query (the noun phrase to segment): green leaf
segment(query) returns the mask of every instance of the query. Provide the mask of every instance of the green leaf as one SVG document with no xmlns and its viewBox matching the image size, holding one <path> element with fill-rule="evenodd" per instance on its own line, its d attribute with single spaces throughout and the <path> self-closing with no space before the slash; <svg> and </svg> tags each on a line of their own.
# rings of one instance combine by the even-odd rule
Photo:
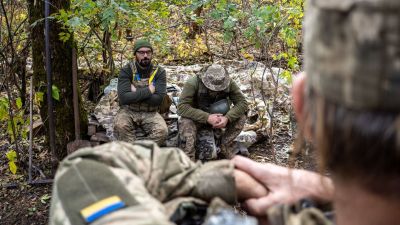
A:
<svg viewBox="0 0 400 225">
<path fill-rule="evenodd" d="M 6 98 L 0 98 L 0 121 L 4 121 L 8 120 L 9 116 L 8 111 L 8 103 Z"/>
<path fill-rule="evenodd" d="M 6 155 L 6 156 L 9 161 L 15 161 L 17 157 L 16 151 L 15 150 L 11 150 L 7 152 Z"/>
<path fill-rule="evenodd" d="M 21 109 L 22 107 L 22 101 L 20 97 L 19 96 L 16 100 L 16 104 L 18 109 Z"/>
<path fill-rule="evenodd" d="M 12 161 L 7 164 L 9 164 L 9 168 L 12 174 L 16 174 L 17 170 L 17 167 L 14 161 Z"/>
<path fill-rule="evenodd" d="M 60 93 L 60 91 L 57 86 L 53 85 L 52 86 L 52 96 L 55 100 L 59 101 L 60 97 L 59 91 Z"/>
<path fill-rule="evenodd" d="M 47 200 L 48 200 L 52 197 L 47 194 L 46 194 L 40 197 L 40 201 L 44 204 L 48 203 L 47 202 Z"/>
<path fill-rule="evenodd" d="M 42 101 L 43 103 L 43 99 L 44 93 L 42 92 L 36 92 L 35 95 L 35 100 L 36 104 L 40 105 L 41 103 Z"/>
</svg>

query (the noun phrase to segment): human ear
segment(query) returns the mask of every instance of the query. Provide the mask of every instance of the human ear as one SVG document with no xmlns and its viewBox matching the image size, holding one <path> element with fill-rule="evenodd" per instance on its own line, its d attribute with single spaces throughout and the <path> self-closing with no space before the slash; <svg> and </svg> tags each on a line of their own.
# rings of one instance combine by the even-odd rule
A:
<svg viewBox="0 0 400 225">
<path fill-rule="evenodd" d="M 305 123 L 304 122 L 304 110 L 303 112 L 304 104 L 304 90 L 305 86 L 306 76 L 304 72 L 300 72 L 297 76 L 293 84 L 292 94 L 293 102 L 293 106 L 297 121 L 301 124 Z"/>
</svg>

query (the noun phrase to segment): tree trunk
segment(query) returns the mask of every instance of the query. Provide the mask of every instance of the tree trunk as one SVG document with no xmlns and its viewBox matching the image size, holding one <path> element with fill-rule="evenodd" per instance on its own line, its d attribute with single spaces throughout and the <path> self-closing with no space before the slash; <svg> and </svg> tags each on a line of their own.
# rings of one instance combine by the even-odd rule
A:
<svg viewBox="0 0 400 225">
<path fill-rule="evenodd" d="M 73 35 L 68 41 L 64 42 L 59 40 L 58 35 L 61 32 L 67 32 L 66 30 L 62 30 L 58 23 L 54 22 L 54 20 L 50 20 L 50 29 L 49 33 L 50 41 L 51 67 L 53 84 L 60 90 L 60 96 L 59 101 L 54 99 L 55 133 L 55 157 L 60 160 L 67 155 L 67 143 L 74 140 L 74 126 L 72 80 L 72 57 Z M 45 48 L 44 25 L 44 1 L 28 0 L 29 14 L 30 24 L 40 20 L 31 30 L 32 44 L 34 86 L 36 91 L 46 92 L 46 86 L 47 82 L 45 64 Z M 60 0 L 49 0 L 50 4 L 50 14 L 55 13 L 57 9 L 61 9 L 68 10 L 70 6 L 70 1 Z M 47 138 L 49 138 L 47 103 L 46 95 L 44 95 L 44 100 L 40 107 L 40 113 L 43 121 L 45 121 Z M 87 125 L 87 116 L 81 106 L 81 129 L 83 134 Z"/>
<path fill-rule="evenodd" d="M 201 27 L 197 22 L 193 21 L 190 18 L 190 28 L 188 36 L 189 39 L 193 39 L 197 36 L 195 35 L 201 34 Z M 203 9 L 203 6 L 200 6 L 194 10 L 194 15 L 195 13 L 196 17 L 200 17 L 201 14 Z"/>
</svg>

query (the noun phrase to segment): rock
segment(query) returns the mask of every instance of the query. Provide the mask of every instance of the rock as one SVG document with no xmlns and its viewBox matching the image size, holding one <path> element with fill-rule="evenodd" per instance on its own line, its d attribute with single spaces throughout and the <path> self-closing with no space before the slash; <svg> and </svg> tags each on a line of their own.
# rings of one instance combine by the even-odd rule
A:
<svg viewBox="0 0 400 225">
<path fill-rule="evenodd" d="M 251 131 L 243 131 L 237 136 L 235 140 L 238 142 L 242 144 L 247 148 L 249 147 L 256 142 L 257 142 L 257 135 L 255 131 L 249 130 Z"/>
</svg>

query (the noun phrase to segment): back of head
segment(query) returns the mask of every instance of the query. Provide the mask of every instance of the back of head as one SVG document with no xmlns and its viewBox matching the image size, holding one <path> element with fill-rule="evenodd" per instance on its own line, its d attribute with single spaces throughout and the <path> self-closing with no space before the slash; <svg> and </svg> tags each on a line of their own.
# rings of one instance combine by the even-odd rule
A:
<svg viewBox="0 0 400 225">
<path fill-rule="evenodd" d="M 308 4 L 305 25 L 305 65 L 307 76 L 307 114 L 318 149 L 322 149 L 322 163 L 337 176 L 344 179 L 356 179 L 367 184 L 371 191 L 382 192 L 381 187 L 386 188 L 385 193 L 396 194 L 400 187 L 400 13 L 400 0 L 310 0 Z"/>
</svg>

